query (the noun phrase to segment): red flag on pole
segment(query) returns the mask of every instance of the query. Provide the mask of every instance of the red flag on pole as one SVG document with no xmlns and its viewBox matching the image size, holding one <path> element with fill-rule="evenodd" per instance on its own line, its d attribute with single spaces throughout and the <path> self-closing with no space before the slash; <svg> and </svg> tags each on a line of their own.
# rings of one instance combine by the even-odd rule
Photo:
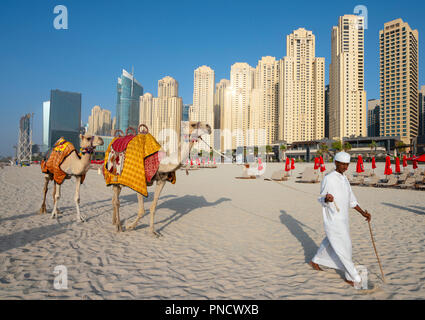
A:
<svg viewBox="0 0 425 320">
<path fill-rule="evenodd" d="M 372 169 L 376 169 L 375 157 L 373 157 L 372 160 Z"/>
<path fill-rule="evenodd" d="M 294 170 L 295 168 L 295 163 L 294 158 L 291 158 L 291 170 Z"/>
</svg>

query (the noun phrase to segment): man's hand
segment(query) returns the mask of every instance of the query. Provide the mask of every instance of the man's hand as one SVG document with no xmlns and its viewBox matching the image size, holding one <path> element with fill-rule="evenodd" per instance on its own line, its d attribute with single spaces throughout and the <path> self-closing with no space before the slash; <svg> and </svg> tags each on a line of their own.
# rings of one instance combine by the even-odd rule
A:
<svg viewBox="0 0 425 320">
<path fill-rule="evenodd" d="M 371 220 L 371 215 L 367 210 L 362 213 L 363 217 L 365 217 L 368 222 Z"/>
<path fill-rule="evenodd" d="M 334 199 L 333 195 L 329 194 L 328 193 L 325 197 L 325 201 L 326 203 L 329 202 L 333 202 L 334 200 Z"/>
</svg>

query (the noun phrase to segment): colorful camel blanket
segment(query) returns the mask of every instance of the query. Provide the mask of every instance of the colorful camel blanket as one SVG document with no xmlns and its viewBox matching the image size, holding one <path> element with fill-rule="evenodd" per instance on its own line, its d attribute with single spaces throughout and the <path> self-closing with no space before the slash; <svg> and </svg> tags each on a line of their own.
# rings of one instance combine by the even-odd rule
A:
<svg viewBox="0 0 425 320">
<path fill-rule="evenodd" d="M 147 197 L 147 185 L 146 181 L 150 181 L 157 171 L 159 166 L 158 152 L 161 146 L 150 133 L 133 136 L 117 137 L 111 141 L 105 154 L 104 170 L 103 170 L 105 181 L 107 186 L 117 184 L 126 186 Z"/>
<path fill-rule="evenodd" d="M 41 169 L 43 173 L 53 174 L 53 179 L 57 184 L 61 185 L 67 176 L 65 172 L 60 169 L 60 166 L 63 162 L 70 154 L 76 150 L 72 143 L 67 141 L 62 137 L 55 143 L 55 144 L 51 153 L 47 161 L 42 160 L 41 165 Z M 81 179 L 82 184 L 85 178 L 84 174 Z"/>
</svg>

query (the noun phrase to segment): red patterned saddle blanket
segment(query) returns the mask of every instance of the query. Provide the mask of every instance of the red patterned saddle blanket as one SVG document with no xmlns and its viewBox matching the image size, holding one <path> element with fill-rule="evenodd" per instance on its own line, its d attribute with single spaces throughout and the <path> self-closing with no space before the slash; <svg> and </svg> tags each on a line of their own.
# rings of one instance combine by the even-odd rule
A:
<svg viewBox="0 0 425 320">
<path fill-rule="evenodd" d="M 124 168 L 125 156 L 128 145 L 136 136 L 131 134 L 123 137 L 120 137 L 113 141 L 111 146 L 111 150 L 108 157 L 106 167 L 109 172 L 115 175 L 121 175 Z M 144 168 L 146 180 L 150 182 L 157 171 L 159 167 L 160 160 L 157 152 L 149 156 L 144 159 Z M 143 158 L 139 160 L 143 162 Z"/>
</svg>

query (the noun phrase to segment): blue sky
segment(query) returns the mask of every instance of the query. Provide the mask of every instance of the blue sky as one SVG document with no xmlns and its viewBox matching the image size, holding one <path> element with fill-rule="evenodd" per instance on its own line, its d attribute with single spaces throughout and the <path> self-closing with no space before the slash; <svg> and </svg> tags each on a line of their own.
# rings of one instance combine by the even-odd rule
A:
<svg viewBox="0 0 425 320">
<path fill-rule="evenodd" d="M 425 33 L 425 3 L 421 1 L 404 1 L 401 7 L 399 1 L 290 1 L 220 1 L 154 1 L 132 0 L 113 1 L 47 0 L 2 0 L 0 4 L 0 96 L 0 106 L 2 113 L 0 128 L 0 157 L 14 154 L 13 145 L 17 144 L 19 118 L 26 113 L 34 113 L 34 143 L 42 143 L 42 102 L 48 100 L 51 88 L 82 93 L 82 120 L 86 123 L 91 109 L 95 104 L 110 110 L 115 114 L 116 92 L 116 82 L 122 68 L 129 70 L 134 66 L 136 79 L 144 86 L 144 91 L 157 95 L 157 81 L 168 74 L 179 82 L 181 95 L 185 104 L 192 103 L 194 69 L 205 64 L 215 70 L 216 82 L 223 78 L 229 79 L 231 65 L 236 62 L 246 62 L 255 67 L 262 56 L 270 55 L 280 59 L 285 53 L 286 35 L 300 27 L 313 31 L 316 37 L 316 56 L 326 58 L 326 84 L 328 80 L 331 44 L 330 39 L 332 25 L 336 25 L 340 15 L 352 13 L 356 5 L 365 5 L 368 10 L 368 29 L 365 33 L 365 83 L 368 99 L 379 98 L 379 32 L 385 22 L 401 18 L 419 31 L 420 55 L 420 84 L 424 84 L 422 76 L 424 70 L 422 55 L 425 51 L 423 37 Z M 68 30 L 56 30 L 53 26 L 54 15 L 53 10 L 56 5 L 65 5 L 68 10 Z"/>
</svg>

